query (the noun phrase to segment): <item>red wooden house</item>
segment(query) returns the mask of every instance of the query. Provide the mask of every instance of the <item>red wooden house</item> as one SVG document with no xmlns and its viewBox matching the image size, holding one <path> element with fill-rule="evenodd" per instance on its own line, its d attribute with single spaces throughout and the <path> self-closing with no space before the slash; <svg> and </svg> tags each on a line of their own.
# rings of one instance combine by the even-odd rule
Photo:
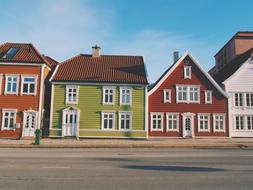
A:
<svg viewBox="0 0 253 190">
<path fill-rule="evenodd" d="M 149 90 L 148 95 L 149 102 L 148 123 L 148 133 L 149 137 L 228 137 L 228 102 L 227 95 L 213 79 L 208 73 L 204 71 L 195 59 L 187 52 L 168 69 Z"/>
<path fill-rule="evenodd" d="M 16 43 L 6 43 L 1 45 L 0 46 L 0 137 L 17 138 L 28 136 L 34 136 L 35 129 L 42 127 L 43 116 L 45 111 L 44 107 L 45 83 L 48 79 L 53 65 L 52 61 L 48 61 L 48 58 L 41 55 L 38 51 L 32 44 Z"/>
</svg>

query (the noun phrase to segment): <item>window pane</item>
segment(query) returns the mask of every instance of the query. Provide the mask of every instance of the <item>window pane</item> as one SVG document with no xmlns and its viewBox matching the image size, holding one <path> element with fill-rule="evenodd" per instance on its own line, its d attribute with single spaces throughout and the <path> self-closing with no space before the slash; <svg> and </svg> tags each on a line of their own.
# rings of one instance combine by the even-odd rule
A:
<svg viewBox="0 0 253 190">
<path fill-rule="evenodd" d="M 28 84 L 24 84 L 23 87 L 23 93 L 28 93 Z"/>
<path fill-rule="evenodd" d="M 30 93 L 34 93 L 35 91 L 35 85 L 34 84 L 30 84 Z"/>
</svg>

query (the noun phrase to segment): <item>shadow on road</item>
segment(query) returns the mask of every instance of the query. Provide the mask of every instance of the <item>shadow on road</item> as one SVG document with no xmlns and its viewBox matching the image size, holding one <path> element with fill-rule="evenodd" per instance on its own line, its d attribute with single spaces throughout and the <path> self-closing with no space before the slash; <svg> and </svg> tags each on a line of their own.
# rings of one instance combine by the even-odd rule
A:
<svg viewBox="0 0 253 190">
<path fill-rule="evenodd" d="M 122 168 L 132 169 L 139 170 L 146 170 L 163 171 L 168 171 L 185 172 L 222 172 L 226 170 L 218 168 L 199 167 L 181 166 L 155 166 L 137 165 L 128 165 L 126 166 L 122 166 Z"/>
</svg>

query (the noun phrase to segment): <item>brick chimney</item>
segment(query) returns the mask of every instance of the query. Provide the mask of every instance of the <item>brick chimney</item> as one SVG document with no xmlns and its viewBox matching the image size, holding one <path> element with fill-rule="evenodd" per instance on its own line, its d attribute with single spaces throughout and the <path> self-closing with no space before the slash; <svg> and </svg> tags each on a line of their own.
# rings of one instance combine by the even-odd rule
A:
<svg viewBox="0 0 253 190">
<path fill-rule="evenodd" d="M 100 57 L 100 52 L 101 48 L 100 47 L 96 45 L 97 46 L 93 46 L 92 49 L 92 56 L 93 58 L 97 58 Z"/>
<path fill-rule="evenodd" d="M 174 51 L 173 54 L 173 60 L 175 64 L 178 60 L 179 58 L 179 51 Z"/>
</svg>

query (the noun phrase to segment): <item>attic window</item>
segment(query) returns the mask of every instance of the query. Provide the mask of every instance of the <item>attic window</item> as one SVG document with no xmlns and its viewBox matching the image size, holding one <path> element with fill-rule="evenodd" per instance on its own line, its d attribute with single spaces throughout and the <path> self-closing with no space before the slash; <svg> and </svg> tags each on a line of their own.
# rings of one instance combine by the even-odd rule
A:
<svg viewBox="0 0 253 190">
<path fill-rule="evenodd" d="M 11 48 L 6 52 L 8 53 L 4 54 L 3 58 L 6 59 L 12 59 L 16 54 L 19 50 L 19 48 Z"/>
</svg>

